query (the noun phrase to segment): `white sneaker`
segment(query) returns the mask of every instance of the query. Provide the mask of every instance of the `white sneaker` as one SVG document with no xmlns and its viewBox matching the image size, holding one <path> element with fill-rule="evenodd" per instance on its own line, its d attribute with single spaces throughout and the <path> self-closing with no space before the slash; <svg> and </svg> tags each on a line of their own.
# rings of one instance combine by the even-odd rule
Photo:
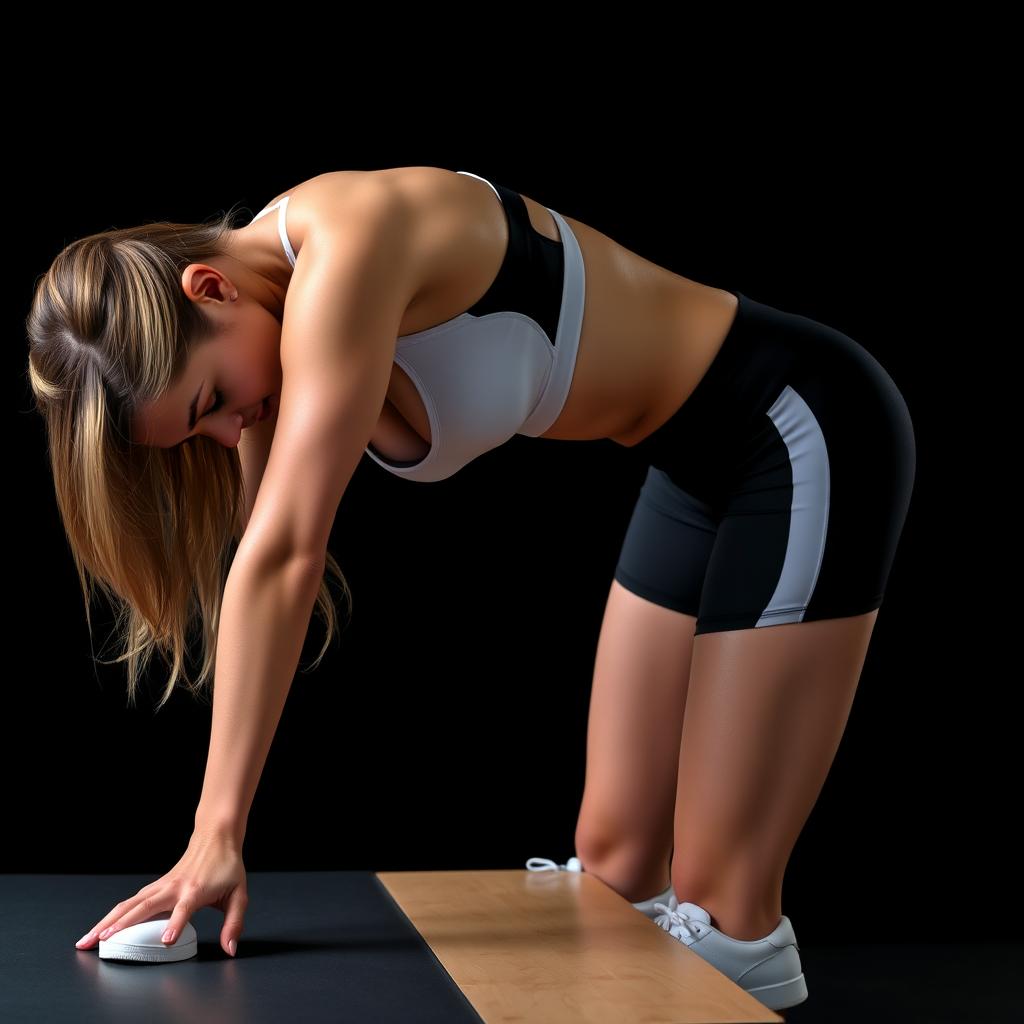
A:
<svg viewBox="0 0 1024 1024">
<path fill-rule="evenodd" d="M 526 862 L 527 869 L 531 871 L 566 871 L 583 873 L 584 869 L 578 857 L 573 857 L 564 865 L 560 865 L 553 861 L 545 858 L 533 857 Z M 631 903 L 636 909 L 653 920 L 663 912 L 656 909 L 658 905 L 663 904 L 670 898 L 674 898 L 671 883 L 663 892 L 639 902 Z"/>
<path fill-rule="evenodd" d="M 197 933 L 191 922 L 186 922 L 176 940 L 169 944 L 162 942 L 161 938 L 170 920 L 170 913 L 165 913 L 159 917 L 122 928 L 107 939 L 99 942 L 98 954 L 100 958 L 107 959 L 150 962 L 175 962 L 197 956 Z"/>
<path fill-rule="evenodd" d="M 783 915 L 775 929 L 763 938 L 752 940 L 735 940 L 711 925 L 709 911 L 691 902 L 680 903 L 673 892 L 667 904 L 659 904 L 655 922 L 770 1009 L 785 1009 L 807 1000 L 808 994 L 794 931 L 789 918 Z"/>
</svg>

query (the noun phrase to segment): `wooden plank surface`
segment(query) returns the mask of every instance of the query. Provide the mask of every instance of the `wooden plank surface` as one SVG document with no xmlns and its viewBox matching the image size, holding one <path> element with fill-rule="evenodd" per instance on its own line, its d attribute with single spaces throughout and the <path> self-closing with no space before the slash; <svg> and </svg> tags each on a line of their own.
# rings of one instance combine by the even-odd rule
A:
<svg viewBox="0 0 1024 1024">
<path fill-rule="evenodd" d="M 508 870 L 384 872 L 376 874 L 486 1024 L 576 1024 L 632 1024 L 779 1022 L 786 1018 L 767 1008 L 644 915 L 596 877 L 585 873 Z"/>
</svg>

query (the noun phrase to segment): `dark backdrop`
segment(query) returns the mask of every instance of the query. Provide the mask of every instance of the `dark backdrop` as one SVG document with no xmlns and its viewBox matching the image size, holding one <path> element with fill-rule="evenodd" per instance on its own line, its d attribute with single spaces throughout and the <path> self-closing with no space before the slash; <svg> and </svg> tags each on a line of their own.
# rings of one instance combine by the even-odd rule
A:
<svg viewBox="0 0 1024 1024">
<path fill-rule="evenodd" d="M 988 411 L 979 368 L 991 338 L 961 329 L 984 314 L 994 294 L 968 294 L 950 234 L 964 198 L 938 130 L 971 132 L 939 111 L 833 110 L 787 126 L 773 114 L 653 112 L 641 122 L 549 118 L 504 101 L 491 124 L 359 121 L 354 108 L 261 111 L 242 125 L 238 111 L 166 127 L 195 137 L 191 146 L 169 146 L 146 131 L 123 131 L 90 148 L 39 140 L 6 214 L 19 250 L 8 309 L 12 476 L 2 763 L 9 835 L 0 852 L 0 870 L 19 872 L 165 872 L 185 849 L 203 776 L 211 711 L 180 692 L 159 715 L 152 710 L 163 681 L 159 666 L 136 710 L 127 710 L 122 670 L 94 665 L 79 590 L 53 497 L 40 418 L 30 411 L 24 320 L 33 283 L 63 244 L 88 232 L 163 218 L 201 220 L 241 200 L 255 214 L 273 195 L 325 170 L 427 164 L 475 172 L 581 220 L 673 271 L 822 321 L 849 334 L 882 362 L 909 403 L 917 438 L 918 474 L 908 517 L 845 736 L 787 874 L 784 905 L 808 943 L 844 940 L 874 914 L 900 913 L 900 939 L 944 941 L 960 913 L 988 937 L 1009 937 L 1010 853 L 999 834 L 1009 808 L 999 793 L 1015 763 L 1003 702 L 1017 684 L 997 652 L 1009 606 L 969 575 L 979 569 L 1007 574 L 1005 476 L 988 473 L 992 450 L 971 425 Z M 532 855 L 567 861 L 582 795 L 587 713 L 596 642 L 618 549 L 646 469 L 612 441 L 581 443 L 516 437 L 446 481 L 425 485 L 397 479 L 364 457 L 339 507 L 330 545 L 354 591 L 354 616 L 317 671 L 297 673 L 249 818 L 245 855 L 248 869 L 517 869 Z M 299 667 L 311 665 L 324 636 L 314 618 Z M 95 606 L 97 651 L 109 636 L 113 616 Z"/>
</svg>

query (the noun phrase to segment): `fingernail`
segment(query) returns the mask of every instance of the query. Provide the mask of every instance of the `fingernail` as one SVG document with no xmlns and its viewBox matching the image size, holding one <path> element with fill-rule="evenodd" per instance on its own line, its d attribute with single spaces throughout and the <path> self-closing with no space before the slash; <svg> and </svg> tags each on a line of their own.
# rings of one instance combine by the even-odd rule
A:
<svg viewBox="0 0 1024 1024">
<path fill-rule="evenodd" d="M 105 940 L 111 934 L 115 931 L 114 925 L 108 927 L 98 934 L 101 940 Z"/>
<path fill-rule="evenodd" d="M 82 945 L 86 943 L 95 937 L 95 932 L 89 932 L 77 941 L 76 945 Z"/>
<path fill-rule="evenodd" d="M 234 957 L 236 953 L 237 945 L 236 940 L 230 940 L 228 944 L 229 951 L 232 957 Z"/>
<path fill-rule="evenodd" d="M 167 929 L 164 933 L 162 937 L 162 941 L 169 943 L 174 939 L 174 933 L 173 929 Z"/>
</svg>

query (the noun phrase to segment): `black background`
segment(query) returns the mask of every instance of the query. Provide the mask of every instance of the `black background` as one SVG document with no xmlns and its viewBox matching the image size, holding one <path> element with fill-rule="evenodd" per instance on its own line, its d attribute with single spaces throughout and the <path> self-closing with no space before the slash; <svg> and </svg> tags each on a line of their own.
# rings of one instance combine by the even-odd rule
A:
<svg viewBox="0 0 1024 1024">
<path fill-rule="evenodd" d="M 484 120 L 457 109 L 367 111 L 348 94 L 332 107 L 294 102 L 264 109 L 185 103 L 147 125 L 32 138 L 7 215 L 18 258 L 7 301 L 12 479 L 2 762 L 9 830 L 0 869 L 19 872 L 166 872 L 185 848 L 203 777 L 211 712 L 181 693 L 154 716 L 163 678 L 156 670 L 136 710 L 127 709 L 123 671 L 93 664 L 80 591 L 54 502 L 41 419 L 31 410 L 23 326 L 33 283 L 64 244 L 89 232 L 160 219 L 200 220 L 242 201 L 254 213 L 278 193 L 324 170 L 425 164 L 475 172 L 581 221 L 675 272 L 818 320 L 848 333 L 881 361 L 908 401 L 917 438 L 917 477 L 909 513 L 844 739 L 788 869 L 782 905 L 808 944 L 847 940 L 873 915 L 898 913 L 901 941 L 944 941 L 962 915 L 990 940 L 1016 934 L 1006 906 L 1017 888 L 1005 831 L 1020 776 L 1009 707 L 1019 676 L 999 647 L 1014 625 L 1010 552 L 1012 461 L 997 453 L 1007 436 L 985 425 L 995 403 L 990 351 L 1001 355 L 1018 343 L 983 326 L 1000 295 L 968 282 L 973 256 L 956 237 L 992 197 L 960 175 L 986 134 L 951 94 L 871 104 L 851 98 L 808 113 L 747 105 L 712 111 L 688 101 L 606 118 L 575 100 L 546 107 L 496 98 Z M 304 673 L 323 643 L 322 624 L 315 618 L 250 816 L 244 850 L 248 869 L 389 870 L 517 868 L 533 855 L 565 862 L 571 855 L 584 778 L 586 723 L 595 647 L 618 549 L 646 469 L 611 441 L 578 443 L 516 437 L 444 482 L 400 481 L 364 457 L 339 507 L 330 547 L 354 591 L 354 616 L 315 673 Z M 97 653 L 110 634 L 112 616 L 94 607 Z"/>
</svg>

